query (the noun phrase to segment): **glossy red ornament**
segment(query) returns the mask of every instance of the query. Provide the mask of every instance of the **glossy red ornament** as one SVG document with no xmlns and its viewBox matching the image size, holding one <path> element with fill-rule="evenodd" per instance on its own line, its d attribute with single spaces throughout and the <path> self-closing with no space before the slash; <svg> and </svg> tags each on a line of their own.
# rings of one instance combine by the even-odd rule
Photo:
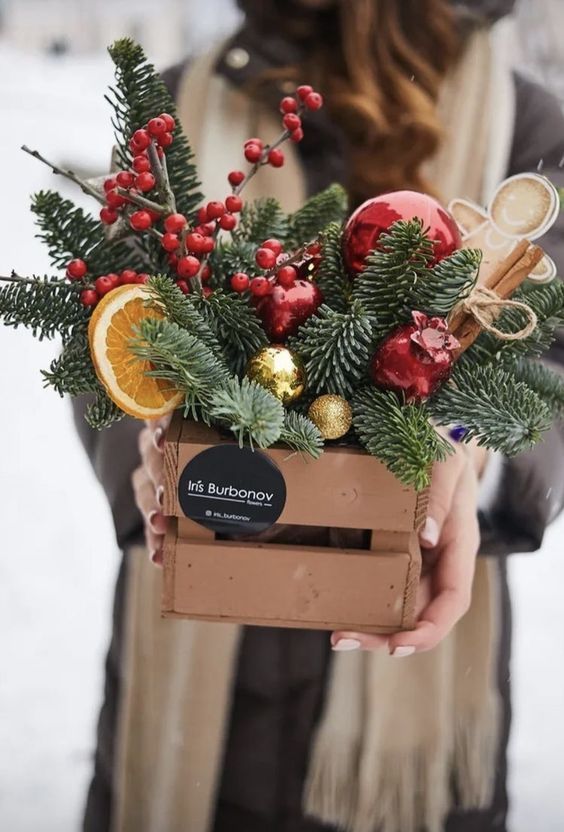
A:
<svg viewBox="0 0 564 832">
<path fill-rule="evenodd" d="M 433 265 L 460 248 L 462 243 L 459 230 L 455 220 L 442 206 L 437 200 L 430 196 L 412 191 L 405 190 L 387 193 L 366 201 L 350 217 L 345 228 L 343 243 L 343 252 L 345 263 L 350 272 L 359 273 L 364 267 L 366 257 L 370 251 L 376 248 L 380 235 L 385 232 L 397 221 L 418 218 L 422 221 L 427 234 L 434 244 L 434 255 Z"/>
<path fill-rule="evenodd" d="M 278 285 L 273 286 L 271 293 L 263 298 L 256 299 L 255 304 L 257 312 L 262 321 L 265 331 L 272 342 L 277 343 L 282 343 L 290 336 L 295 334 L 300 326 L 315 313 L 323 301 L 323 296 L 318 286 L 313 282 L 298 279 L 288 288 Z"/>
<path fill-rule="evenodd" d="M 373 382 L 379 387 L 403 394 L 408 402 L 420 401 L 429 397 L 450 374 L 454 359 L 453 352 L 460 344 L 448 330 L 445 319 L 438 317 L 429 317 L 422 313 L 414 311 L 412 315 L 413 321 L 397 327 L 384 340 L 371 360 L 370 373 Z"/>
</svg>

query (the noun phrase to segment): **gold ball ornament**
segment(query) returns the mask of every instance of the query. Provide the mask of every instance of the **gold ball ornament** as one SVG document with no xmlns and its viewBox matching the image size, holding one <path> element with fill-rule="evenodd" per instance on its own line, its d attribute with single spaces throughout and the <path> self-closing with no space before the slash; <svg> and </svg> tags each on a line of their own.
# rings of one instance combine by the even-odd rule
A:
<svg viewBox="0 0 564 832">
<path fill-rule="evenodd" d="M 348 432 L 352 424 L 352 410 L 348 402 L 340 396 L 333 394 L 326 394 L 315 399 L 310 406 L 308 412 L 308 417 L 318 428 L 323 438 L 327 440 L 340 438 Z"/>
<path fill-rule="evenodd" d="M 304 391 L 306 383 L 306 371 L 302 360 L 298 354 L 281 345 L 269 345 L 258 351 L 248 362 L 246 374 L 249 379 L 259 384 L 268 390 L 286 406 L 297 400 Z"/>
</svg>

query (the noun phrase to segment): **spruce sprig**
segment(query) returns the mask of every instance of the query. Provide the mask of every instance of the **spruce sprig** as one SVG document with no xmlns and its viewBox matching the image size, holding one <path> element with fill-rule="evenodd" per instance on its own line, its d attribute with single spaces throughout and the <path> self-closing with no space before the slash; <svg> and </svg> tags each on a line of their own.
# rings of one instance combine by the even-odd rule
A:
<svg viewBox="0 0 564 832">
<path fill-rule="evenodd" d="M 339 312 L 344 312 L 348 309 L 351 290 L 351 283 L 344 266 L 342 255 L 342 225 L 334 222 L 325 227 L 320 238 L 322 249 L 322 259 L 318 266 L 315 277 L 317 283 L 323 295 L 325 303 L 333 309 Z"/>
<path fill-rule="evenodd" d="M 428 413 L 423 404 L 408 404 L 402 405 L 395 394 L 372 387 L 366 387 L 358 390 L 352 400 L 353 414 L 353 425 L 361 443 L 369 453 L 381 460 L 392 473 L 403 483 L 420 491 L 429 485 L 432 463 L 445 459 L 452 449 L 449 443 L 440 436 L 429 422 Z"/>
<path fill-rule="evenodd" d="M 74 328 L 81 324 L 85 324 L 89 317 L 89 311 L 80 303 L 79 294 L 80 286 L 51 277 L 20 278 L 15 275 L 3 280 L 4 284 L 0 283 L 0 317 L 6 325 L 16 328 L 20 325 L 31 330 L 33 335 L 40 340 L 52 338 L 59 334 L 65 340 L 69 338 Z"/>
<path fill-rule="evenodd" d="M 442 260 L 432 268 L 420 274 L 405 298 L 407 315 L 412 310 L 423 310 L 428 314 L 437 315 L 445 317 L 449 314 L 455 305 L 466 297 L 475 285 L 482 256 L 482 251 L 475 249 L 460 249 Z"/>
<path fill-rule="evenodd" d="M 556 417 L 560 418 L 564 417 L 564 378 L 561 373 L 546 366 L 538 360 L 531 360 L 523 359 L 512 368 L 515 380 L 523 383 L 532 390 L 545 402 Z"/>
<path fill-rule="evenodd" d="M 297 248 L 305 241 L 315 238 L 331 223 L 342 224 L 345 218 L 348 200 L 346 192 L 343 187 L 337 184 L 333 184 L 324 190 L 306 200 L 303 206 L 288 217 L 288 225 L 287 244 Z"/>
<path fill-rule="evenodd" d="M 208 411 L 211 418 L 223 424 L 234 433 L 241 447 L 247 442 L 252 446 L 256 443 L 257 447 L 266 448 L 278 441 L 283 427 L 285 413 L 281 402 L 263 387 L 245 377 L 241 380 L 233 376 L 225 384 L 222 389 L 218 389 L 212 394 Z"/>
<path fill-rule="evenodd" d="M 321 455 L 323 448 L 323 438 L 318 428 L 310 419 L 303 415 L 294 411 L 286 411 L 283 425 L 280 436 L 280 441 L 297 451 L 309 454 L 312 458 L 317 459 Z"/>
<path fill-rule="evenodd" d="M 182 391 L 185 396 L 185 409 L 196 418 L 201 406 L 204 417 L 215 390 L 227 384 L 229 374 L 225 365 L 200 339 L 170 321 L 147 318 L 140 323 L 130 347 L 136 357 L 150 363 L 151 368 L 147 370 L 147 375 L 161 379 L 170 383 L 171 388 Z"/>
<path fill-rule="evenodd" d="M 416 284 L 427 276 L 429 267 L 433 257 L 433 244 L 426 236 L 421 222 L 417 219 L 409 221 L 398 221 L 391 226 L 389 232 L 381 235 L 378 242 L 378 248 L 367 257 L 365 269 L 353 279 L 352 298 L 360 300 L 366 312 L 373 319 L 375 334 L 378 338 L 384 337 L 391 329 L 404 321 L 409 298 Z"/>
<path fill-rule="evenodd" d="M 457 365 L 450 381 L 428 402 L 429 411 L 440 426 L 455 423 L 464 425 L 468 431 L 464 440 L 476 439 L 479 445 L 498 451 L 508 456 L 513 456 L 529 448 L 540 439 L 542 433 L 550 428 L 551 416 L 548 407 L 537 394 L 524 383 L 516 380 L 514 373 L 494 364 L 470 368 Z"/>
<path fill-rule="evenodd" d="M 336 393 L 346 398 L 352 393 L 366 373 L 368 362 L 372 353 L 373 334 L 371 321 L 359 301 L 355 301 L 346 312 L 338 312 L 324 305 L 299 330 L 297 335 L 290 340 L 290 346 L 300 354 L 304 361 L 307 373 L 309 391 L 317 393 Z"/>
</svg>

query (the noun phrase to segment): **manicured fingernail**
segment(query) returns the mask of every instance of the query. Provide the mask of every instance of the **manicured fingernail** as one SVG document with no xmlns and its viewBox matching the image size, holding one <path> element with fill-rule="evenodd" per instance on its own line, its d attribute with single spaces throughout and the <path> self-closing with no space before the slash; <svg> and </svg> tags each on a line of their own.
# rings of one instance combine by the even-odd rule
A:
<svg viewBox="0 0 564 832">
<path fill-rule="evenodd" d="M 165 434 L 163 428 L 159 426 L 155 430 L 152 437 L 155 448 L 159 451 L 163 450 L 165 438 Z"/>
<path fill-rule="evenodd" d="M 161 507 L 163 506 L 164 502 L 164 487 L 161 485 L 159 485 L 156 490 L 156 497 L 157 501 Z"/>
<path fill-rule="evenodd" d="M 413 646 L 398 646 L 391 651 L 391 656 L 396 657 L 405 657 L 411 655 L 415 652 L 416 648 Z"/>
<path fill-rule="evenodd" d="M 155 510 L 150 512 L 148 516 L 148 523 L 151 528 L 154 532 L 158 533 L 158 529 L 155 526 L 154 521 L 157 516 L 160 513 Z"/>
<path fill-rule="evenodd" d="M 420 534 L 421 541 L 431 547 L 433 547 L 437 545 L 439 538 L 439 530 L 437 522 L 432 517 L 428 517 Z"/>
<path fill-rule="evenodd" d="M 162 566 L 163 561 L 162 550 L 158 549 L 151 552 L 151 559 L 152 563 L 158 566 Z"/>
<path fill-rule="evenodd" d="M 333 651 L 351 651 L 359 649 L 362 643 L 358 640 L 353 638 L 343 638 L 338 641 L 332 647 Z"/>
</svg>

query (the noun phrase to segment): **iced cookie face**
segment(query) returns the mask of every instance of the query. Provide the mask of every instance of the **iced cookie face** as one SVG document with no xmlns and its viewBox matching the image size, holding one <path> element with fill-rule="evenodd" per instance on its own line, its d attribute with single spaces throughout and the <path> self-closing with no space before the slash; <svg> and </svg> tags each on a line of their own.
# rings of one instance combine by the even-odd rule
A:
<svg viewBox="0 0 564 832">
<path fill-rule="evenodd" d="M 516 238 L 525 237 L 532 240 L 541 236 L 552 224 L 559 210 L 558 194 L 553 186 L 546 178 L 536 174 L 519 174 L 506 180 L 497 191 L 490 205 L 490 216 L 496 228 L 504 235 Z"/>
</svg>

